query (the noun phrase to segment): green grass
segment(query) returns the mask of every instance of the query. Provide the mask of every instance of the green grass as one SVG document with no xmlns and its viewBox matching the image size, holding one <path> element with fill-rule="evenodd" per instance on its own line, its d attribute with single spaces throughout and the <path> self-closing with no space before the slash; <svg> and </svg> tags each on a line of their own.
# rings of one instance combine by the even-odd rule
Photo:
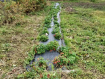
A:
<svg viewBox="0 0 105 79">
<path fill-rule="evenodd" d="M 64 0 L 64 2 L 94 2 L 92 3 L 104 2 L 105 0 Z"/>
<path fill-rule="evenodd" d="M 78 64 L 77 62 L 67 67 L 68 69 L 72 70 L 74 69 L 75 71 L 70 73 L 68 76 L 63 73 L 62 78 L 63 79 L 63 77 L 67 79 L 71 78 L 74 79 L 103 79 L 105 78 L 104 73 L 105 75 L 105 14 L 104 5 L 98 6 L 94 7 L 89 6 L 84 8 L 83 6 L 78 6 L 74 3 L 76 2 L 80 2 L 79 0 L 72 2 L 76 5 L 72 5 L 72 6 L 75 11 L 72 12 L 72 13 L 67 10 L 66 11 L 64 10 L 66 7 L 63 8 L 61 14 L 61 25 L 62 31 L 66 45 L 71 48 L 70 53 L 76 52 L 75 53 L 77 54 L 78 58 Z M 25 58 L 27 58 L 28 53 L 35 43 L 36 45 L 38 41 L 36 40 L 37 38 L 38 32 L 42 30 L 45 16 L 47 16 L 48 10 L 51 8 L 49 7 L 44 7 L 46 8 L 41 11 L 35 12 L 30 13 L 29 15 L 25 15 L 18 20 L 16 20 L 17 22 L 12 24 L 0 26 L 0 59 L 2 62 L 0 61 L 0 69 L 1 69 L 0 73 L 0 78 L 13 78 L 22 72 L 26 71 L 25 70 L 25 68 L 23 68 Z M 81 2 L 82 2 L 89 2 L 90 5 L 90 0 L 81 0 Z M 50 3 L 52 4 L 56 3 L 54 2 Z M 105 0 L 100 0 L 100 2 L 103 1 Z M 99 2 L 99 0 L 95 1 L 98 2 Z M 71 2 L 67 2 L 70 3 L 71 5 Z M 62 4 L 64 3 L 62 2 L 61 2 Z M 97 2 L 96 6 L 98 4 Z M 69 6 L 70 7 L 68 4 L 67 7 Z M 16 65 L 16 67 L 13 66 Z M 39 79 L 39 74 L 38 77 Z M 11 77 L 10 75 L 11 73 Z"/>
<path fill-rule="evenodd" d="M 24 17 L 19 19 L 15 21 L 11 24 L 6 24 L 1 26 L 0 29 L 0 70 L 1 68 L 0 73 L 1 73 L 0 75 L 0 79 L 5 78 L 10 78 L 14 79 L 14 77 L 15 77 L 19 74 L 27 70 L 25 69 L 24 65 L 24 61 L 27 57 L 28 56 L 28 52 L 33 46 L 33 45 L 38 43 L 37 38 L 38 34 L 40 29 L 42 29 L 42 26 L 44 22 L 45 17 L 47 14 L 44 9 L 43 11 L 39 11 L 39 14 L 36 13 L 35 15 L 24 15 Z M 50 8 L 46 8 L 46 11 L 50 10 L 48 9 Z M 7 75 L 11 73 L 11 76 Z M 16 65 L 15 67 L 13 66 Z M 13 71 L 16 70 L 15 72 Z"/>
<path fill-rule="evenodd" d="M 72 13 L 69 12 L 64 10 L 66 7 L 62 9 L 61 16 L 61 24 L 62 32 L 64 36 L 64 38 L 66 45 L 70 47 L 72 52 L 76 52 L 79 57 L 78 63 L 74 65 L 78 65 L 77 66 L 73 66 L 69 68 L 72 69 L 78 68 L 82 70 L 82 73 L 74 72 L 70 74 L 70 77 L 76 79 L 92 79 L 103 78 L 105 73 L 105 18 L 104 20 L 105 15 L 105 11 L 101 10 L 97 10 L 93 8 L 86 8 L 79 6 L 75 6 L 77 5 L 73 6 L 72 6 L 75 11 Z M 99 76 L 100 75 L 102 76 Z"/>
<path fill-rule="evenodd" d="M 37 17 L 36 15 L 33 16 L 31 18 L 31 16 L 28 18 L 24 18 L 24 21 L 23 19 L 20 21 L 24 23 L 24 24 L 19 25 L 21 26 L 17 26 L 14 24 L 5 25 L 0 27 L 0 38 L 1 36 L 0 41 L 0 67 L 2 74 L 1 73 L 0 78 L 2 78 L 3 74 L 6 73 L 5 76 L 5 78 L 8 78 L 8 75 L 6 74 L 12 73 L 10 77 L 10 78 L 13 77 L 13 74 L 17 74 L 17 73 L 21 68 L 21 72 L 25 71 L 24 70 L 23 64 L 24 64 L 25 57 L 27 57 L 27 53 L 26 52 L 32 47 L 34 43 L 37 43 L 37 40 L 35 40 L 37 36 L 38 31 L 36 30 L 38 29 L 37 26 L 39 24 L 43 24 L 41 23 L 44 19 L 44 17 L 42 17 L 46 15 L 41 16 Z M 15 71 L 17 72 L 13 72 L 14 69 L 20 69 Z M 36 20 L 38 21 L 34 22 L 34 18 L 38 19 Z M 12 65 L 16 65 L 16 67 L 15 67 Z M 30 38 L 34 38 L 33 40 Z M 28 20 L 28 25 L 27 23 Z M 25 23 L 24 22 L 25 19 Z"/>
<path fill-rule="evenodd" d="M 42 31 L 44 23 L 44 20 L 45 18 L 48 14 L 51 7 L 51 5 L 47 5 L 49 6 L 45 6 L 45 8 L 43 10 L 31 13 L 28 15 L 19 15 L 21 16 L 20 20 L 19 18 L 14 21 L 13 23 L 9 24 L 5 24 L 0 26 L 0 74 L 1 72 L 0 77 L 0 79 L 4 78 L 8 78 L 13 79 L 19 74 L 24 73 L 26 70 L 25 59 L 27 59 L 29 54 L 28 54 L 31 49 L 34 45 L 39 43 L 39 40 L 38 42 L 37 37 L 40 31 Z M 29 59 L 33 59 L 31 58 L 34 57 L 34 54 L 33 56 L 29 58 Z M 0 17 L 1 19 L 1 15 Z"/>
</svg>

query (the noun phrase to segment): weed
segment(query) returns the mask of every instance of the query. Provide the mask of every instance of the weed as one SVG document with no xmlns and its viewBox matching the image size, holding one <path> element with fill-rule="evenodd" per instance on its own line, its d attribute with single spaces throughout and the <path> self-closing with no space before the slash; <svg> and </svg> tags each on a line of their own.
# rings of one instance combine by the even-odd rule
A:
<svg viewBox="0 0 105 79">
<path fill-rule="evenodd" d="M 104 30 L 100 28 L 104 28 L 103 27 L 102 23 L 103 25 L 104 19 L 100 17 L 104 16 L 101 12 L 104 12 L 104 10 L 99 9 L 94 9 L 96 8 L 95 6 L 93 10 L 93 7 L 91 6 L 96 5 L 96 4 L 94 3 L 86 3 L 88 4 L 82 3 L 77 4 L 75 3 L 68 3 L 68 5 L 66 4 L 64 5 L 65 7 L 66 8 L 70 6 L 71 9 L 71 7 L 77 12 L 71 13 L 70 14 L 68 9 L 68 11 L 62 10 L 61 17 L 61 24 L 62 32 L 64 36 L 65 43 L 69 48 L 70 46 L 69 51 L 69 53 L 65 53 L 61 56 L 69 56 L 68 59 L 72 55 L 71 50 L 73 53 L 73 51 L 77 53 L 75 54 L 79 56 L 78 61 L 80 63 L 72 63 L 79 66 L 79 67 L 76 68 L 81 68 L 83 71 L 83 73 L 79 74 L 77 73 L 71 76 L 75 79 L 82 78 L 92 78 L 92 77 L 93 74 L 96 79 L 98 77 L 102 78 L 99 75 L 95 76 L 96 73 L 97 74 L 101 73 L 101 74 L 104 78 L 104 71 L 102 67 L 104 57 L 103 59 L 102 55 L 103 56 L 105 55 L 101 52 L 105 51 L 105 50 L 102 49 L 105 48 L 104 43 L 104 39 L 103 41 L 104 35 L 103 37 L 104 31 Z M 90 71 L 90 73 L 93 73 L 92 75 L 88 73 L 85 72 L 86 71 Z M 72 58 L 70 59 L 74 59 L 70 61 L 73 61 L 78 58 Z M 64 47 L 60 49 L 62 52 L 62 49 L 65 49 Z M 100 3 L 96 3 L 98 4 L 97 5 L 100 5 Z M 101 56 L 102 57 L 102 58 L 97 58 Z M 99 60 L 103 60 L 99 62 L 98 62 Z M 96 72 L 94 75 L 94 71 L 96 71 Z M 100 15 L 102 14 L 102 16 L 99 16 L 100 13 Z M 67 50 L 64 51 L 67 52 L 68 52 Z M 102 46 L 101 47 L 101 48 L 98 47 Z M 75 57 L 75 56 L 76 55 L 72 56 Z M 82 64 L 82 65 L 80 64 L 81 62 Z M 71 66 L 74 67 L 74 65 Z M 88 75 L 90 76 L 85 76 Z M 95 11 L 95 15 L 94 13 Z M 101 33 L 100 31 L 101 29 Z"/>
<path fill-rule="evenodd" d="M 10 44 L 8 43 L 6 43 L 2 45 L 4 50 L 5 51 L 9 51 L 10 49 Z"/>
</svg>

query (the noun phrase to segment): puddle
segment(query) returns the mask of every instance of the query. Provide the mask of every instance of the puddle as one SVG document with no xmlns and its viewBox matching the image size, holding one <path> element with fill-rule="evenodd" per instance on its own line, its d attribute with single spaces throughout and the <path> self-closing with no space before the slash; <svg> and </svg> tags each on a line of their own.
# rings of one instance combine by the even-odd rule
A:
<svg viewBox="0 0 105 79">
<path fill-rule="evenodd" d="M 39 55 L 35 55 L 34 59 L 30 62 L 31 65 L 34 61 L 35 63 L 39 57 L 42 57 L 46 60 L 48 60 L 47 66 L 48 64 L 48 70 L 53 70 L 51 69 L 52 61 L 53 61 L 55 57 L 59 56 L 59 53 L 56 51 L 51 51 L 53 52 L 48 51 L 43 54 Z M 48 29 L 49 35 L 48 36 L 49 40 L 45 42 L 39 42 L 42 43 L 45 45 L 46 45 L 50 42 L 55 40 L 58 41 L 59 45 L 59 47 L 64 46 L 65 46 L 64 40 L 62 39 L 63 40 L 59 39 L 61 40 L 56 40 L 53 35 L 52 33 L 54 25 L 54 19 L 52 16 L 51 28 Z M 60 10 L 57 14 L 58 22 L 60 25 Z M 59 5 L 61 4 L 57 3 L 55 4 L 55 8 L 57 8 L 57 6 L 61 6 Z M 29 64 L 26 68 L 28 71 L 28 68 L 30 68 Z M 59 25 L 61 35 L 62 35 L 60 26 Z M 61 7 L 60 8 L 61 10 Z"/>
</svg>

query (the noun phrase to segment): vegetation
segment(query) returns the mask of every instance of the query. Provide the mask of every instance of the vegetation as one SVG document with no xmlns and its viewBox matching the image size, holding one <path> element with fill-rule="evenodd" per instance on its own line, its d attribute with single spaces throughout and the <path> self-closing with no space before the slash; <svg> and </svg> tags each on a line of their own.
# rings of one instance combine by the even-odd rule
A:
<svg viewBox="0 0 105 79">
<path fill-rule="evenodd" d="M 60 56 L 59 57 L 55 57 L 54 61 L 53 59 L 53 64 L 57 67 L 61 67 L 61 68 L 65 65 L 67 67 L 68 67 L 74 64 L 75 63 L 77 58 L 76 53 L 72 52 L 74 53 L 70 52 L 70 49 L 67 47 L 60 47 L 59 50 Z"/>
<path fill-rule="evenodd" d="M 23 8 L 22 8 L 22 4 L 25 4 L 23 3 L 16 3 L 15 1 L 7 2 L 1 2 L 0 0 L 0 37 L 3 37 L 1 38 L 0 39 L 0 74 L 0 79 L 7 79 L 5 78 L 13 79 L 19 74 L 20 74 L 26 71 L 26 64 L 30 64 L 29 63 L 34 57 L 35 52 L 28 50 L 32 49 L 33 45 L 33 44 L 37 44 L 39 42 L 36 39 L 36 38 L 39 33 L 39 31 L 41 27 L 43 24 L 45 17 L 50 9 L 48 6 L 44 6 L 47 7 L 42 9 L 36 10 L 35 10 L 32 12 L 28 13 L 24 13 L 22 9 L 25 9 Z M 12 18 L 14 19 L 11 19 Z"/>
<path fill-rule="evenodd" d="M 57 41 L 52 41 L 48 43 L 46 47 L 48 48 L 46 49 L 50 51 L 55 50 L 53 51 L 57 50 L 57 49 L 59 45 Z"/>
<path fill-rule="evenodd" d="M 45 73 L 45 71 L 47 68 L 48 67 L 46 63 L 48 62 L 41 57 L 37 59 L 37 62 L 36 62 L 31 65 L 31 69 L 29 71 L 19 75 L 18 76 L 17 78 L 19 79 L 22 78 L 27 78 L 25 79 L 29 78 L 33 78 L 44 79 L 46 79 L 44 78 L 49 79 L 50 77 L 53 78 L 55 77 L 56 79 L 56 75 L 53 74 L 46 71 Z M 57 77 L 58 77 L 58 76 L 57 75 Z"/>
<path fill-rule="evenodd" d="M 81 3 L 63 3 L 63 7 L 61 15 L 61 22 L 62 34 L 63 32 L 65 42 L 67 46 L 71 48 L 70 51 L 75 52 L 76 52 L 77 56 L 79 56 L 78 63 L 74 63 L 76 64 L 72 66 L 68 69 L 80 69 L 80 70 L 76 72 L 70 73 L 69 77 L 73 79 L 80 79 L 80 78 L 84 79 L 88 78 L 86 79 L 92 78 L 90 79 L 104 78 L 105 70 L 105 66 L 104 68 L 105 62 L 105 54 L 104 56 L 105 48 L 105 40 L 104 42 L 105 36 L 104 37 L 105 32 L 104 25 L 105 25 L 104 21 L 105 19 L 103 18 L 105 15 L 105 10 L 101 8 L 102 7 L 105 7 L 102 3 L 94 3 L 83 3 L 79 2 Z M 101 7 L 98 5 L 102 4 L 101 5 Z M 102 76 L 99 76 L 100 75 Z"/>
<path fill-rule="evenodd" d="M 40 37 L 39 35 L 39 40 L 42 42 L 46 42 L 48 40 L 48 36 L 46 35 L 41 35 Z"/>
<path fill-rule="evenodd" d="M 1 11 L 0 9 L 1 13 L 1 17 L 0 21 L 2 21 L 0 23 L 2 24 L 9 23 L 9 24 L 16 20 L 18 21 L 20 17 L 21 19 L 23 16 L 21 15 L 30 14 L 31 14 L 35 12 L 36 11 L 40 10 L 44 8 L 46 4 L 46 0 L 19 0 L 16 2 L 11 0 L 8 2 L 0 2 L 1 7 L 0 5 Z"/>
<path fill-rule="evenodd" d="M 46 18 L 44 23 L 44 27 L 50 28 L 51 26 L 50 27 L 51 21 L 51 16 L 50 16 Z"/>
<path fill-rule="evenodd" d="M 53 26 L 56 28 L 53 28 L 52 34 L 59 33 L 60 29 L 61 28 Z"/>
<path fill-rule="evenodd" d="M 36 54 L 40 54 L 45 53 L 46 48 L 44 44 L 38 44 L 40 45 L 36 45 L 34 48 Z"/>
<path fill-rule="evenodd" d="M 59 32 L 60 33 L 56 33 L 55 32 L 54 37 L 59 40 L 61 39 L 61 33 Z"/>
<path fill-rule="evenodd" d="M 37 65 L 40 67 L 45 67 L 42 69 L 46 69 L 47 67 L 47 63 L 46 62 L 48 61 L 45 60 L 41 57 L 39 58 L 38 59 Z"/>
<path fill-rule="evenodd" d="M 53 29 L 52 34 L 55 34 L 52 36 L 56 37 L 54 38 L 60 40 L 61 38 L 60 28 L 59 27 L 55 25 Z"/>
<path fill-rule="evenodd" d="M 40 33 L 40 35 L 45 35 L 46 33 L 49 34 L 48 30 L 46 29 L 48 28 L 44 28 Z"/>
<path fill-rule="evenodd" d="M 0 79 L 8 79 L 6 78 L 13 79 L 45 79 L 98 79 L 104 79 L 105 77 L 105 45 L 105 9 L 104 0 L 72 0 L 64 1 L 66 2 L 61 1 L 62 6 L 61 17 L 61 24 L 60 22 L 61 30 L 66 45 L 65 47 L 61 47 L 58 49 L 59 45 L 57 41 L 52 41 L 47 44 L 48 45 L 38 44 L 38 42 L 39 42 L 36 37 L 38 36 L 40 41 L 44 42 L 48 40 L 48 34 L 49 34 L 47 29 L 51 27 L 50 25 L 52 17 L 54 17 L 54 23 L 55 25 L 52 32 L 53 33 L 55 38 L 57 39 L 61 39 L 61 37 L 58 20 L 56 15 L 60 8 L 60 7 L 55 8 L 52 4 L 56 2 L 54 2 L 50 3 L 45 0 L 18 0 L 15 2 L 16 1 L 4 2 L 0 2 L 0 55 Z M 27 65 L 34 59 L 34 55 L 38 54 L 42 54 L 46 52 L 47 51 L 57 51 L 61 54 L 53 60 L 52 68 L 54 72 L 47 71 L 48 65 L 47 66 L 47 61 L 42 58 L 37 59 L 38 61 L 32 64 L 30 68 L 27 72 L 26 69 L 26 65 Z M 55 70 L 54 71 L 54 66 L 58 68 L 65 68 L 71 71 L 70 73 L 66 74 L 65 72 L 61 72 L 59 69 Z M 30 51 L 28 50 L 33 49 Z"/>
<path fill-rule="evenodd" d="M 59 23 L 58 22 L 54 20 L 54 24 L 58 26 L 59 28 Z"/>
</svg>

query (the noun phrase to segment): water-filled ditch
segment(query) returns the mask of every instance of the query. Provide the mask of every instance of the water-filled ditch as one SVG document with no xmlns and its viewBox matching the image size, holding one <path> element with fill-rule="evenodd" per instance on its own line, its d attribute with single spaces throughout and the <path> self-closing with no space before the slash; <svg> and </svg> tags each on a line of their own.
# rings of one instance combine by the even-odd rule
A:
<svg viewBox="0 0 105 79">
<path fill-rule="evenodd" d="M 43 60 L 48 60 L 47 64 L 48 66 L 48 70 L 52 70 L 51 65 L 52 67 L 52 61 L 53 61 L 55 57 L 59 56 L 59 53 L 56 51 L 46 51 L 45 53 L 38 55 L 40 54 L 36 54 L 34 57 L 34 59 L 29 63 L 32 64 L 33 62 L 37 62 L 38 57 L 39 58 L 42 57 L 45 59 Z M 58 48 L 62 46 L 65 46 L 64 41 L 65 40 L 61 39 L 58 40 L 54 38 L 54 34 L 52 34 L 52 32 L 54 28 L 54 17 L 52 17 L 51 24 L 50 23 L 51 28 L 48 28 L 48 33 L 49 31 L 48 37 L 48 41 L 44 42 L 39 42 L 45 45 L 47 45 L 49 42 L 57 40 L 56 41 L 59 43 L 59 47 Z M 60 9 L 58 13 L 57 12 L 57 17 L 58 21 L 57 21 L 59 24 L 60 26 Z M 55 6 L 56 9 L 58 5 L 59 6 L 61 10 L 60 4 L 58 3 L 56 3 Z M 26 67 L 27 71 L 30 67 L 30 65 L 29 65 Z M 61 33 L 61 29 L 59 25 L 60 30 L 60 34 Z M 63 34 L 61 34 L 61 35 L 62 35 Z"/>
</svg>

